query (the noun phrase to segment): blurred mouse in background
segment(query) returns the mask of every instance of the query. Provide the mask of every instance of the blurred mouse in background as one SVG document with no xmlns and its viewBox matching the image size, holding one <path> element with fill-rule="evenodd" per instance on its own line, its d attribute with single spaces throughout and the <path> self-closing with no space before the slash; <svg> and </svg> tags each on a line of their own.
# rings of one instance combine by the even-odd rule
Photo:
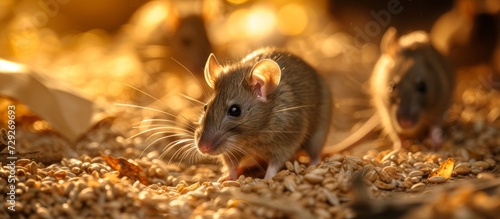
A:
<svg viewBox="0 0 500 219">
<path fill-rule="evenodd" d="M 456 0 L 453 8 L 438 19 L 432 28 L 431 33 L 432 41 L 437 50 L 449 58 L 453 65 L 459 69 L 464 69 L 484 65 L 490 68 L 486 73 L 487 80 L 493 85 L 500 81 L 500 66 L 494 61 L 500 58 L 499 46 L 500 36 L 500 1 L 494 0 Z M 498 90 L 500 86 L 492 86 Z"/>
<path fill-rule="evenodd" d="M 203 80 L 203 69 L 206 59 L 212 51 L 212 47 L 209 40 L 205 26 L 205 21 L 202 13 L 203 1 L 195 1 L 175 2 L 163 0 L 149 2 L 137 11 L 131 19 L 129 26 L 130 37 L 133 42 L 138 55 L 145 64 L 145 72 L 152 75 L 165 72 L 174 72 L 184 75 L 189 75 L 186 69 L 190 71 L 199 78 Z"/>
</svg>

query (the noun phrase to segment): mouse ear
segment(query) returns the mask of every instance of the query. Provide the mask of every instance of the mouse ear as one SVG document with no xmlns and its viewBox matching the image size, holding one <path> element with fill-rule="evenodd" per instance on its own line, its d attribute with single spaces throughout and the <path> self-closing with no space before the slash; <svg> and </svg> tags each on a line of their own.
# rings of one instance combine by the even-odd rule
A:
<svg viewBox="0 0 500 219">
<path fill-rule="evenodd" d="M 212 53 L 211 53 L 205 65 L 204 72 L 205 79 L 208 85 L 213 89 L 215 84 L 215 82 L 218 76 L 222 73 L 223 69 L 223 68 L 219 63 L 215 57 L 216 56 Z"/>
<path fill-rule="evenodd" d="M 381 41 L 380 49 L 382 54 L 387 54 L 391 56 L 391 57 L 395 57 L 398 49 L 397 31 L 395 27 L 390 27 L 385 33 L 382 38 Z"/>
<path fill-rule="evenodd" d="M 280 81 L 281 75 L 281 70 L 279 66 L 275 61 L 268 59 L 264 59 L 255 64 L 251 71 L 250 82 L 249 80 L 250 85 L 257 94 L 257 98 L 263 101 L 267 101 L 267 96 L 273 92 L 277 87 Z"/>
</svg>

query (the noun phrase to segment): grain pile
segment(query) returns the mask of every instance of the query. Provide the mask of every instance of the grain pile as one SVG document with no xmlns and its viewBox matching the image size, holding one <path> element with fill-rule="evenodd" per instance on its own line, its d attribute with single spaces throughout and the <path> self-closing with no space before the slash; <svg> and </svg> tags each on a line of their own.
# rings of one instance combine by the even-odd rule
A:
<svg viewBox="0 0 500 219">
<path fill-rule="evenodd" d="M 15 167 L 16 187 L 15 212 L 8 210 L 8 178 L 11 168 L 3 163 L 0 172 L 0 182 L 3 218 L 279 218 L 349 218 L 370 216 L 393 217 L 448 217 L 461 218 L 492 217 L 500 212 L 500 185 L 498 165 L 500 161 L 500 135 L 498 123 L 500 108 L 498 92 L 487 90 L 478 86 L 465 91 L 463 104 L 453 106 L 449 114 L 449 125 L 445 133 L 450 137 L 439 151 L 428 150 L 420 144 L 401 151 L 371 150 L 361 156 L 353 156 L 337 154 L 327 158 L 322 163 L 311 167 L 298 161 L 287 162 L 286 167 L 271 180 L 265 180 L 242 176 L 236 181 L 216 182 L 221 173 L 219 166 L 211 164 L 189 164 L 170 162 L 166 159 L 158 160 L 159 152 L 155 150 L 137 159 L 144 150 L 134 147 L 138 140 L 127 139 L 115 128 L 109 128 L 121 123 L 115 122 L 97 127 L 77 144 L 76 157 L 70 153 L 59 162 L 52 164 L 46 164 L 23 158 L 18 159 Z M 20 129 L 19 135 L 31 144 L 24 143 L 26 151 L 52 151 L 57 145 L 71 147 L 53 135 L 47 134 L 32 135 L 29 130 Z M 150 185 L 146 185 L 122 175 L 105 161 L 100 154 L 127 158 L 129 162 L 142 168 Z M 453 158 L 454 162 L 452 177 L 448 179 L 440 176 L 429 177 L 430 173 L 449 158 Z"/>
<path fill-rule="evenodd" d="M 64 157 L 59 163 L 47 165 L 27 159 L 19 159 L 16 163 L 16 196 L 15 213 L 7 209 L 8 176 L 11 169 L 4 164 L 0 172 L 0 187 L 4 189 L 0 195 L 2 202 L 2 217 L 11 218 L 250 218 L 350 218 L 377 215 L 381 216 L 460 217 L 493 217 L 500 212 L 500 183 L 498 179 L 500 156 L 500 134 L 493 115 L 498 105 L 490 105 L 489 110 L 482 110 L 485 120 L 472 120 L 459 126 L 453 126 L 447 131 L 450 137 L 441 151 L 392 151 L 388 150 L 382 151 L 371 150 L 361 157 L 337 154 L 327 158 L 319 165 L 310 167 L 297 161 L 286 163 L 286 167 L 271 180 L 264 180 L 242 176 L 236 181 L 216 182 L 221 173 L 219 166 L 208 164 L 189 165 L 154 159 L 159 153 L 154 152 L 135 160 L 142 151 L 133 147 L 133 140 L 126 139 L 105 126 L 94 130 L 78 145 L 89 154 L 68 158 Z M 147 186 L 114 170 L 97 153 L 119 154 L 143 169 L 149 182 Z M 428 177 L 432 170 L 437 168 L 451 156 L 455 162 L 452 176 L 449 180 L 442 177 Z M 453 108 L 463 110 L 450 112 L 450 116 L 457 120 L 467 119 L 468 109 L 480 103 L 472 101 Z M 490 98 L 498 98 L 497 92 L 490 92 Z M 48 143 L 37 147 L 51 147 Z M 491 104 L 488 100 L 481 104 Z M 482 118 L 478 114 L 473 118 Z"/>
</svg>

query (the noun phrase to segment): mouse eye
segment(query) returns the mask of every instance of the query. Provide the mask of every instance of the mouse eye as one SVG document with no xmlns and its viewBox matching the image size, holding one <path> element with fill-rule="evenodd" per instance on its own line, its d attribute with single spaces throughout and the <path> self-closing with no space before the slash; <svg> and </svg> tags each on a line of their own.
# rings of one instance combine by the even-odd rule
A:
<svg viewBox="0 0 500 219">
<path fill-rule="evenodd" d="M 205 104 L 203 108 L 203 109 L 206 113 L 207 108 L 207 104 Z"/>
<path fill-rule="evenodd" d="M 426 93 L 427 89 L 427 86 L 425 82 L 423 81 L 418 81 L 415 86 L 416 90 L 420 93 Z"/>
<path fill-rule="evenodd" d="M 239 106 L 237 105 L 231 105 L 228 111 L 227 115 L 235 117 L 239 117 L 241 114 L 241 110 Z"/>
</svg>

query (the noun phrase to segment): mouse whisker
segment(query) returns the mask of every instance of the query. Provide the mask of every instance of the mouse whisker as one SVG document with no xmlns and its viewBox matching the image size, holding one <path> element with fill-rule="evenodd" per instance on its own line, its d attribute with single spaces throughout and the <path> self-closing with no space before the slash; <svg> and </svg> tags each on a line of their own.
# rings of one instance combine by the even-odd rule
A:
<svg viewBox="0 0 500 219">
<path fill-rule="evenodd" d="M 167 126 L 178 127 L 187 126 L 187 128 L 195 129 L 196 128 L 193 124 L 187 123 L 182 123 L 174 120 L 162 119 L 146 119 L 139 122 L 133 123 L 135 124 L 131 127 L 134 128 L 139 128 L 156 127 Z M 149 124 L 143 124 L 145 123 L 151 123 Z"/>
<path fill-rule="evenodd" d="M 188 72 L 193 78 L 201 89 L 204 96 L 205 97 L 207 97 L 208 96 L 206 91 L 196 76 L 185 66 L 177 60 L 175 58 L 171 57 L 170 58 L 178 64 Z"/>
<path fill-rule="evenodd" d="M 178 145 L 180 145 L 186 143 L 193 140 L 189 139 L 179 139 L 174 141 L 173 141 L 163 148 L 162 152 L 159 158 L 164 158 L 165 154 L 166 155 L 174 148 Z M 183 150 L 180 150 L 182 147 L 180 149 L 176 150 L 172 156 L 171 156 L 169 160 L 169 165 L 170 163 L 174 157 L 176 157 L 178 153 L 179 153 Z"/>
<path fill-rule="evenodd" d="M 239 163 L 239 159 L 237 157 L 231 149 L 234 146 L 230 146 L 229 149 L 231 150 L 229 150 L 225 153 L 229 156 L 227 156 L 230 161 L 230 163 L 234 164 L 238 164 Z"/>
<path fill-rule="evenodd" d="M 149 107 L 146 107 L 138 105 L 122 103 L 114 103 L 115 105 L 124 107 L 128 107 L 142 109 L 148 110 L 161 113 L 167 115 L 174 117 L 175 117 L 175 115 L 161 110 Z"/>
<path fill-rule="evenodd" d="M 201 113 L 203 112 L 203 110 L 199 105 L 199 104 L 203 105 L 206 104 L 194 98 L 187 95 L 181 94 L 180 96 L 187 100 L 188 100 L 189 104 L 193 107 L 198 109 L 197 110 Z"/>
<path fill-rule="evenodd" d="M 189 157 L 188 163 L 193 163 L 192 157 L 194 156 L 187 156 L 190 155 L 192 153 L 193 149 L 196 149 L 192 147 L 193 143 L 189 143 L 184 145 L 181 148 L 183 151 L 179 162 L 183 163 L 181 162 L 185 159 L 183 158 Z"/>
<path fill-rule="evenodd" d="M 131 139 L 146 133 L 149 132 L 157 130 L 164 130 L 166 129 L 171 130 L 172 133 L 176 133 L 173 131 L 182 131 L 186 133 L 191 133 L 187 130 L 182 128 L 174 127 L 173 126 L 169 127 L 163 126 L 165 127 L 160 127 L 152 128 L 145 130 L 142 131 L 136 134 L 135 134 L 128 138 L 129 139 Z"/>
<path fill-rule="evenodd" d="M 160 140 L 164 139 L 168 139 L 172 137 L 181 137 L 179 136 L 189 137 L 190 135 L 191 134 L 183 133 L 176 133 L 178 134 L 167 135 L 169 136 L 164 136 L 160 138 L 159 138 L 152 142 L 153 144 L 159 141 Z M 146 139 L 145 141 L 147 142 L 148 141 L 155 135 L 170 133 L 172 132 L 157 132 L 153 134 L 147 138 Z"/>
<path fill-rule="evenodd" d="M 182 154 L 181 155 L 180 162 L 182 162 L 187 157 L 186 162 L 190 164 L 193 164 L 193 159 L 191 155 L 192 151 L 191 143 L 189 143 L 182 146 L 183 151 L 184 150 Z"/>
<path fill-rule="evenodd" d="M 122 84 L 131 88 L 143 94 L 160 103 L 164 106 L 166 107 L 168 105 L 162 101 L 161 100 L 146 92 L 136 87 L 126 83 L 122 83 Z"/>
<path fill-rule="evenodd" d="M 134 126 L 133 128 L 141 129 L 142 128 L 149 128 L 140 132 L 144 132 L 143 133 L 146 131 L 147 132 L 156 130 L 160 130 L 165 129 L 181 131 L 186 132 L 190 132 L 188 129 L 182 128 L 175 126 L 168 125 L 162 124 L 158 124 L 156 125 L 152 125 Z"/>
<path fill-rule="evenodd" d="M 233 149 L 234 149 L 247 157 L 257 166 L 259 170 L 265 173 L 266 171 L 254 157 L 247 151 L 244 150 L 249 150 L 250 151 L 254 154 L 257 154 L 257 151 L 255 149 L 251 148 L 247 148 L 243 149 L 236 146 L 234 146 Z M 248 170 L 248 167 L 247 168 Z"/>
<path fill-rule="evenodd" d="M 124 107 L 128 107 L 141 109 L 148 110 L 161 113 L 167 115 L 174 117 L 178 117 L 177 116 L 173 114 L 168 112 L 153 108 L 149 107 L 147 107 L 131 104 L 119 103 L 115 103 L 115 105 Z M 185 120 L 189 123 L 192 122 L 184 116 L 180 114 L 178 116 L 179 116 Z"/>
<path fill-rule="evenodd" d="M 285 111 L 297 109 L 309 107 L 313 107 L 317 105 L 302 105 L 300 106 L 291 107 L 287 108 L 281 109 L 274 111 L 274 113 L 282 112 Z"/>
<path fill-rule="evenodd" d="M 282 131 L 266 130 L 262 130 L 258 132 L 269 133 L 303 133 L 300 131 Z"/>
<path fill-rule="evenodd" d="M 179 139 L 174 141 L 173 141 L 167 145 L 167 146 L 163 148 L 163 151 L 170 149 L 174 147 L 183 143 L 189 142 L 194 140 L 192 139 Z"/>
<path fill-rule="evenodd" d="M 197 103 L 201 105 L 205 105 L 205 103 L 201 101 L 187 95 L 182 94 L 181 96 L 188 100 L 193 101 L 191 102 Z"/>
<path fill-rule="evenodd" d="M 170 158 L 171 159 L 179 158 L 178 159 L 178 163 L 182 163 L 183 160 L 186 154 L 187 150 L 189 150 L 189 148 L 185 148 L 186 144 L 183 145 L 178 148 L 177 149 L 174 153 Z"/>
<path fill-rule="evenodd" d="M 149 148 L 153 145 L 162 140 L 167 139 L 172 137 L 183 136 L 190 136 L 186 134 L 172 134 L 174 135 L 170 135 L 166 136 L 156 139 L 152 142 L 148 144 L 141 154 L 140 153 L 139 158 L 142 157 L 142 156 L 145 152 Z M 149 140 L 149 136 L 146 140 L 146 141 Z"/>
<path fill-rule="evenodd" d="M 134 123 L 134 125 L 139 125 L 143 123 L 149 123 L 162 122 L 159 124 L 165 123 L 172 124 L 170 123 L 176 124 L 180 123 L 174 120 L 168 119 L 145 119 L 138 122 Z"/>
<path fill-rule="evenodd" d="M 186 152 L 184 153 L 186 157 L 190 158 L 189 159 L 188 162 L 191 163 L 196 163 L 196 158 L 197 160 L 198 156 L 196 152 L 196 148 L 194 146 L 193 148 L 194 144 L 193 142 L 185 145 L 184 147 L 188 148 Z"/>
<path fill-rule="evenodd" d="M 181 128 L 177 126 L 166 124 L 151 124 L 149 125 L 134 126 L 131 128 L 141 129 L 145 128 L 158 129 L 174 129 L 174 128 L 178 130 L 182 130 L 188 132 L 190 131 L 187 129 Z"/>
</svg>

